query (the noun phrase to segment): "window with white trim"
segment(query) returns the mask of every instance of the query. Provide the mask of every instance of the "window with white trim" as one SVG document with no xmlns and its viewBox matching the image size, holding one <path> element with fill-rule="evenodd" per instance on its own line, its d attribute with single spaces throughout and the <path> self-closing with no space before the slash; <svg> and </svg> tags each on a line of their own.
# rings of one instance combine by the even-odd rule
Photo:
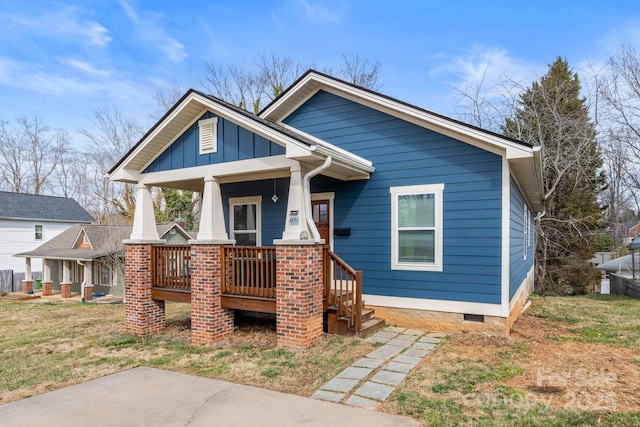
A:
<svg viewBox="0 0 640 427">
<path fill-rule="evenodd" d="M 391 228 L 392 232 L 391 241 L 391 268 L 398 270 L 442 271 L 443 265 L 442 257 L 443 215 L 443 196 L 444 184 L 431 184 L 414 186 L 390 187 L 391 198 L 392 220 Z"/>
<path fill-rule="evenodd" d="M 199 133 L 199 154 L 206 154 L 213 153 L 217 152 L 217 126 L 218 118 L 216 117 L 200 120 L 198 121 Z"/>
<path fill-rule="evenodd" d="M 43 226 L 41 225 L 35 225 L 35 240 L 43 240 Z"/>
<path fill-rule="evenodd" d="M 230 221 L 231 239 L 236 240 L 236 245 L 241 246 L 261 246 L 261 210 L 262 196 L 252 196 L 248 197 L 229 198 L 230 210 L 229 208 Z"/>
</svg>

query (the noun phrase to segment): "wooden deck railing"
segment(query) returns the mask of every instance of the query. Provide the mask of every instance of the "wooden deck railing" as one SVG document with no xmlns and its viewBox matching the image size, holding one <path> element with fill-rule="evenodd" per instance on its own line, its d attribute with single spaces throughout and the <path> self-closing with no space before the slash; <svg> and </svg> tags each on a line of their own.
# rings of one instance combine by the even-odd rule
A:
<svg viewBox="0 0 640 427">
<path fill-rule="evenodd" d="M 229 246 L 223 246 L 222 295 L 228 295 L 275 299 L 276 275 L 276 247 Z"/>
<path fill-rule="evenodd" d="M 354 329 L 357 334 L 362 328 L 362 271 L 356 271 L 328 248 L 325 247 L 323 257 L 323 267 L 324 295 L 327 300 L 327 306 L 337 308 L 337 316 L 348 318 L 349 327 Z"/>
<path fill-rule="evenodd" d="M 154 281 L 153 285 L 158 288 L 182 290 L 190 290 L 191 275 L 190 258 L 190 245 L 163 245 L 161 246 L 154 246 L 152 250 L 152 260 L 151 264 L 152 272 L 152 276 Z"/>
</svg>

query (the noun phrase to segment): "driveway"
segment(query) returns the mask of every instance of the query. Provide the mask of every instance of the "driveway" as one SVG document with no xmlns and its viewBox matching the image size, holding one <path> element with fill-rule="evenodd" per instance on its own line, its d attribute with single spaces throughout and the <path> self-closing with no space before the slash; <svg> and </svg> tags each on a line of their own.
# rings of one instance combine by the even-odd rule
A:
<svg viewBox="0 0 640 427">
<path fill-rule="evenodd" d="M 420 425 L 415 421 L 409 418 L 292 395 L 221 381 L 151 368 L 141 367 L 0 406 L 0 419 L 3 426 L 127 426 L 249 426 L 253 425 L 286 427 L 303 425 L 308 426 L 351 425 L 400 427 Z"/>
</svg>

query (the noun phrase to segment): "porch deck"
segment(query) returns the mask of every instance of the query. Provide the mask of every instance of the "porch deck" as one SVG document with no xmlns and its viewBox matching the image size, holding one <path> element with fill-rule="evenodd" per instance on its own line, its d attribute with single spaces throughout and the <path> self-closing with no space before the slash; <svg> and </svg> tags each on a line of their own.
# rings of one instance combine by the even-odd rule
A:
<svg viewBox="0 0 640 427">
<path fill-rule="evenodd" d="M 221 268 L 222 272 L 221 301 L 222 308 L 276 314 L 277 263 L 276 247 L 223 246 Z M 364 329 L 363 311 L 367 317 L 362 298 L 362 272 L 354 269 L 326 247 L 323 256 L 323 309 L 330 312 L 328 320 L 335 325 L 342 320 L 344 327 L 329 326 L 329 332 L 339 333 L 349 331 L 359 335 Z M 175 245 L 173 246 L 154 246 L 152 254 L 152 298 L 159 300 L 191 303 L 191 245 Z"/>
</svg>

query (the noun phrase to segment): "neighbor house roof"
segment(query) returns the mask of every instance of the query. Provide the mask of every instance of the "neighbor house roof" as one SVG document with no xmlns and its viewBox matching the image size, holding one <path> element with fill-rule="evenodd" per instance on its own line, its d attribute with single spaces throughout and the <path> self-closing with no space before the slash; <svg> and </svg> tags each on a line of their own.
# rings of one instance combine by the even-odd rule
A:
<svg viewBox="0 0 640 427">
<path fill-rule="evenodd" d="M 601 270 L 610 271 L 632 271 L 633 267 L 632 260 L 632 255 L 629 254 L 624 256 L 608 260 L 598 265 L 596 268 Z M 636 266 L 640 261 L 640 255 L 635 255 Z"/>
<path fill-rule="evenodd" d="M 4 192 L 0 191 L 0 218 L 5 219 L 35 220 L 65 222 L 84 223 L 90 223 L 96 220 L 72 198 L 27 194 L 22 193 Z"/>
<path fill-rule="evenodd" d="M 14 256 L 23 257 L 43 258 L 69 260 L 90 260 L 106 256 L 123 250 L 123 240 L 129 238 L 132 231 L 132 225 L 76 224 L 32 251 L 17 254 Z M 177 223 L 157 224 L 157 231 L 161 238 L 170 230 L 174 228 L 178 230 L 188 239 L 193 237 L 190 232 L 186 231 Z M 86 248 L 77 247 L 76 243 L 83 232 L 86 236 L 92 248 Z"/>
</svg>

